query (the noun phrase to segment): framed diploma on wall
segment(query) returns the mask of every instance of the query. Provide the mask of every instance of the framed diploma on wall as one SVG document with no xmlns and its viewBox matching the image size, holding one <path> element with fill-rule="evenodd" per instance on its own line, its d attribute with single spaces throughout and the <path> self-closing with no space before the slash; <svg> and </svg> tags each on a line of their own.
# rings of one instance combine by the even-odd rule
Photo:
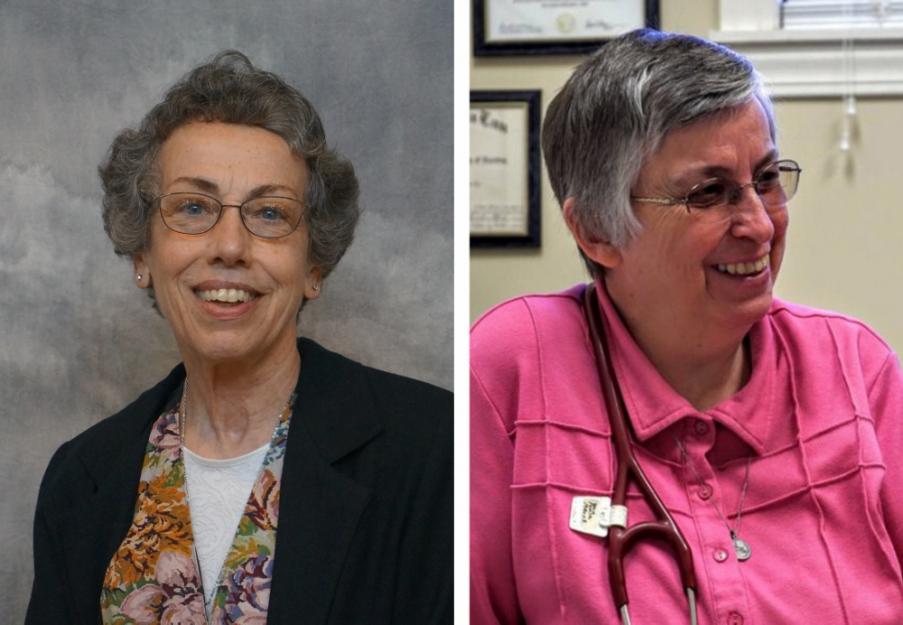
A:
<svg viewBox="0 0 903 625">
<path fill-rule="evenodd" d="M 644 27 L 659 28 L 659 0 L 473 0 L 473 24 L 474 56 L 530 55 L 535 54 L 579 54 L 593 51 L 608 39 L 634 29 Z"/>
<path fill-rule="evenodd" d="M 470 247 L 540 247 L 540 154 L 539 137 L 540 115 L 540 91 L 470 91 Z"/>
</svg>

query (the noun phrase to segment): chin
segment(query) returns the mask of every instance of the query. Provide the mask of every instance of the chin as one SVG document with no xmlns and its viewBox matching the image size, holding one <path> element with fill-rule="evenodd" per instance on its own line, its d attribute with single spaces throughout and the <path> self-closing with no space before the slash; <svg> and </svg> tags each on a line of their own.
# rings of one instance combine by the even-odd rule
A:
<svg viewBox="0 0 903 625">
<path fill-rule="evenodd" d="M 736 304 L 726 315 L 727 321 L 727 325 L 734 327 L 741 327 L 745 333 L 753 325 L 762 319 L 768 312 L 771 306 L 773 299 L 773 294 L 769 291 L 751 300 Z"/>
<path fill-rule="evenodd" d="M 217 333 L 209 336 L 196 337 L 187 343 L 182 350 L 184 358 L 189 352 L 207 363 L 212 364 L 238 362 L 253 356 L 255 351 L 254 347 L 241 337 L 231 336 L 227 333 Z"/>
</svg>

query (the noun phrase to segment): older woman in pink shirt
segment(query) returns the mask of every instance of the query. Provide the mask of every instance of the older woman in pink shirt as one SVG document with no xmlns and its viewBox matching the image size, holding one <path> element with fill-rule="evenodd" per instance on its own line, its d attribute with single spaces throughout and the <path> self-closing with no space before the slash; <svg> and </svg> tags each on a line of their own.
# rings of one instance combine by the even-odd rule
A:
<svg viewBox="0 0 903 625">
<path fill-rule="evenodd" d="M 784 252 L 789 200 L 799 178 L 799 165 L 778 153 L 772 107 L 750 62 L 723 47 L 696 38 L 642 30 L 614 39 L 579 66 L 548 109 L 542 143 L 550 179 L 567 223 L 593 277 L 614 372 L 624 399 L 633 452 L 691 549 L 700 625 L 767 625 L 793 623 L 889 625 L 903 623 L 903 498 L 893 485 L 903 483 L 903 377 L 896 355 L 873 331 L 855 319 L 782 302 L 771 295 Z M 611 594 L 605 538 L 570 528 L 574 497 L 610 497 L 618 461 L 583 306 L 583 285 L 559 294 L 521 297 L 498 305 L 472 328 L 471 624 L 588 624 L 621 622 Z M 630 617 L 635 625 L 689 623 L 687 601 L 672 551 L 662 542 L 645 541 L 630 551 L 625 561 Z M 654 517 L 647 500 L 631 485 L 626 502 L 631 525 Z"/>
</svg>

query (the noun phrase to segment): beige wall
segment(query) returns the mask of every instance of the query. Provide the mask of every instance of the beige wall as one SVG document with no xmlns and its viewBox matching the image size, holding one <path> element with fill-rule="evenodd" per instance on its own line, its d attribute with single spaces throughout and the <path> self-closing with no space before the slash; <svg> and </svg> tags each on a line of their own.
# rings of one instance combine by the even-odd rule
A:
<svg viewBox="0 0 903 625">
<path fill-rule="evenodd" d="M 776 102 L 780 153 L 799 161 L 804 170 L 799 193 L 792 203 L 788 247 L 777 288 L 778 296 L 808 305 L 838 310 L 868 322 L 899 352 L 903 352 L 903 202 L 899 199 L 903 191 L 903 102 L 898 98 L 872 99 L 858 101 L 858 134 L 848 155 L 837 149 L 843 108 L 838 100 L 787 100 Z M 521 293 L 562 289 L 587 278 L 543 171 L 542 208 L 542 247 L 538 250 L 474 250 L 471 254 L 471 316 L 472 320 L 496 302 Z M 476 89 L 541 89 L 543 109 L 582 57 L 472 59 L 472 87 Z M 717 0 L 693 2 L 661 2 L 663 29 L 705 36 L 718 25 Z"/>
</svg>

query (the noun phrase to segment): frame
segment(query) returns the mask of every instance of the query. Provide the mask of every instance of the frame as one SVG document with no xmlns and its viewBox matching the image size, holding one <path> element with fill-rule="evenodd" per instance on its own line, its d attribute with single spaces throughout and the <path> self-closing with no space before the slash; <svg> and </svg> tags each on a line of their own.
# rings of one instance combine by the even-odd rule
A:
<svg viewBox="0 0 903 625">
<path fill-rule="evenodd" d="M 544 55 L 568 55 L 590 53 L 613 37 L 640 27 L 659 28 L 659 0 L 473 0 L 473 56 Z"/>
<path fill-rule="evenodd" d="M 499 247 L 539 247 L 541 243 L 540 234 L 540 155 L 539 138 L 540 116 L 540 90 L 524 91 L 470 91 L 470 244 L 472 248 Z"/>
</svg>

